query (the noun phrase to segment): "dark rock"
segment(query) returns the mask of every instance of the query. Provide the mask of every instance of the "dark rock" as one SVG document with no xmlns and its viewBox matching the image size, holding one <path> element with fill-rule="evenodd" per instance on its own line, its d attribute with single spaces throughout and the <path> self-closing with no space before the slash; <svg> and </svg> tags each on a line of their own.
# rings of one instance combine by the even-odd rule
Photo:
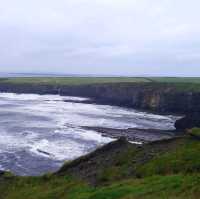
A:
<svg viewBox="0 0 200 199">
<path fill-rule="evenodd" d="M 45 151 L 38 149 L 37 150 L 38 152 L 48 156 L 52 155 L 51 154 Z"/>
<path fill-rule="evenodd" d="M 183 130 L 190 129 L 196 127 L 200 127 L 200 112 L 193 112 L 195 113 L 188 114 L 184 117 L 180 119 L 175 122 L 175 128 L 178 130 Z"/>
<path fill-rule="evenodd" d="M 82 128 L 89 130 L 93 130 L 99 132 L 104 136 L 107 137 L 111 137 L 117 139 L 118 139 L 121 137 L 122 137 L 121 139 L 126 139 L 129 141 L 134 142 L 138 142 L 143 143 L 155 141 L 159 140 L 168 139 L 173 137 L 177 135 L 177 134 L 178 133 L 173 130 L 168 130 L 150 129 L 141 129 L 135 128 L 121 129 L 117 129 L 101 127 L 95 127 L 83 126 Z"/>
<path fill-rule="evenodd" d="M 1 170 L 0 171 L 0 177 L 4 175 L 6 172 Z"/>
</svg>

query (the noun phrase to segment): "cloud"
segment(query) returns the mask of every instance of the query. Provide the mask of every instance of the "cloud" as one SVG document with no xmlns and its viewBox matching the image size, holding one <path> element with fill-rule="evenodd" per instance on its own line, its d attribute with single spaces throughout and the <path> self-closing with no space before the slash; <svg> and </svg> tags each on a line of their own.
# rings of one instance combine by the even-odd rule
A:
<svg viewBox="0 0 200 199">
<path fill-rule="evenodd" d="M 31 1 L 20 0 L 16 1 L 9 0 L 0 2 L 0 29 L 1 33 L 0 44 L 0 51 L 1 55 L 0 66 L 0 71 L 56 72 L 59 73 L 78 73 L 125 74 L 129 75 L 142 74 L 173 74 L 172 68 L 175 74 L 191 74 L 190 69 L 195 70 L 194 74 L 200 74 L 200 39 L 199 10 L 200 2 L 196 0 L 187 1 L 183 0 L 117 0 L 61 0 L 57 1 L 51 0 L 29 0 Z"/>
</svg>

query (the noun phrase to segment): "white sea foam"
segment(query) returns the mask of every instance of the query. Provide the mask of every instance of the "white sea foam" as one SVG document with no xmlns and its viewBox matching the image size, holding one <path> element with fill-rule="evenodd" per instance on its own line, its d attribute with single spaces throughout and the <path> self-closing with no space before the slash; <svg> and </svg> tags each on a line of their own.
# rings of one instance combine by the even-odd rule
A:
<svg viewBox="0 0 200 199">
<path fill-rule="evenodd" d="M 0 171 L 9 171 L 4 167 L 2 167 L 4 166 L 0 164 Z"/>
<path fill-rule="evenodd" d="M 40 141 L 31 146 L 31 147 L 30 151 L 38 155 L 47 156 L 50 158 L 56 159 L 59 160 L 70 160 L 80 156 L 88 152 L 86 146 L 83 145 L 71 140 L 68 140 L 67 142 L 63 140 L 55 141 L 49 141 L 45 139 L 44 139 Z"/>
<path fill-rule="evenodd" d="M 80 102 L 82 101 L 89 100 L 89 98 L 78 97 L 68 96 L 52 95 L 46 95 L 30 94 L 24 94 L 8 93 L 0 93 L 0 98 L 16 100 L 37 100 L 44 101 L 48 100 L 52 101 L 59 100 L 57 101 L 69 100 L 80 101 Z"/>
<path fill-rule="evenodd" d="M 139 112 L 132 109 L 127 109 L 113 106 L 66 102 L 64 100 L 77 101 L 89 100 L 87 98 L 71 97 L 55 95 L 20 94 L 8 93 L 0 93 L 0 154 L 7 153 L 17 153 L 21 151 L 29 152 L 33 155 L 48 158 L 52 160 L 66 160 L 75 158 L 93 150 L 97 147 L 109 142 L 113 140 L 113 139 L 103 136 L 99 133 L 81 128 L 81 126 L 94 126 L 116 128 L 132 128 L 136 127 L 147 128 L 156 127 L 160 129 L 173 129 L 173 126 L 175 118 L 174 116 L 164 116 L 151 114 L 143 112 Z M 5 106 L 5 104 L 9 104 L 9 106 Z"/>
<path fill-rule="evenodd" d="M 166 129 L 173 128 L 173 123 L 175 119 L 170 116 L 165 116 L 150 114 L 142 112 L 138 112 L 134 110 L 129 110 L 117 107 L 107 106 L 103 105 L 85 104 L 67 103 L 63 102 L 63 98 L 75 99 L 77 97 L 64 97 L 55 95 L 47 95 L 25 94 L 16 94 L 4 93 L 0 95 L 6 97 L 10 99 L 11 98 L 18 100 L 22 99 L 28 102 L 22 106 L 16 107 L 15 111 L 34 115 L 39 116 L 45 116 L 55 120 L 57 124 L 62 126 L 66 123 L 75 125 L 80 126 L 88 125 L 89 126 L 102 126 L 116 128 L 133 128 L 138 126 L 136 120 L 140 119 L 144 121 L 147 120 L 147 124 L 149 120 L 158 124 L 158 120 L 166 121 L 159 127 Z M 30 104 L 30 99 L 35 100 Z M 80 98 L 80 100 L 84 100 L 84 98 Z M 48 99 L 50 101 L 45 101 Z M 148 128 L 148 125 L 145 127 Z"/>
<path fill-rule="evenodd" d="M 141 142 L 129 141 L 129 143 L 138 145 L 142 145 L 144 143 Z"/>
</svg>

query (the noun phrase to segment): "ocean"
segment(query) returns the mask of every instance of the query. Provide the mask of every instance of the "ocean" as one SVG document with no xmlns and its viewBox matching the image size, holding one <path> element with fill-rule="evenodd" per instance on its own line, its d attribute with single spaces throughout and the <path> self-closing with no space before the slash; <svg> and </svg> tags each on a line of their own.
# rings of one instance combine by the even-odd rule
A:
<svg viewBox="0 0 200 199">
<path fill-rule="evenodd" d="M 165 116 L 136 111 L 133 109 L 128 109 L 114 106 L 91 104 L 84 103 L 86 98 L 52 95 L 25 94 L 5 93 L 0 93 L 0 170 L 5 170 L 10 171 L 18 175 L 41 175 L 47 172 L 51 172 L 55 171 L 65 162 L 84 155 L 109 142 L 114 140 L 111 138 L 102 136 L 100 133 L 82 128 L 82 126 L 93 126 L 125 129 L 126 128 L 144 128 L 173 129 L 176 116 L 166 115 Z"/>
</svg>

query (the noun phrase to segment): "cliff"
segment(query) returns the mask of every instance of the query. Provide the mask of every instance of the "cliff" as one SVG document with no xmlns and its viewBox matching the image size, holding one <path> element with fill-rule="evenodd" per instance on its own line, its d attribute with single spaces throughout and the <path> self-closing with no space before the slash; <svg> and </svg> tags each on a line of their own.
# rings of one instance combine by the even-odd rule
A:
<svg viewBox="0 0 200 199">
<path fill-rule="evenodd" d="M 149 111 L 153 111 L 161 113 L 180 113 L 182 114 L 200 111 L 200 92 L 184 89 L 178 89 L 177 84 L 159 83 L 106 83 L 98 84 L 76 85 L 61 85 L 29 83 L 23 84 L 4 83 L 3 80 L 0 84 L 0 92 L 32 93 L 45 94 L 57 94 L 74 96 L 89 97 L 93 99 L 96 103 L 116 105 L 127 107 L 135 108 Z"/>
</svg>

